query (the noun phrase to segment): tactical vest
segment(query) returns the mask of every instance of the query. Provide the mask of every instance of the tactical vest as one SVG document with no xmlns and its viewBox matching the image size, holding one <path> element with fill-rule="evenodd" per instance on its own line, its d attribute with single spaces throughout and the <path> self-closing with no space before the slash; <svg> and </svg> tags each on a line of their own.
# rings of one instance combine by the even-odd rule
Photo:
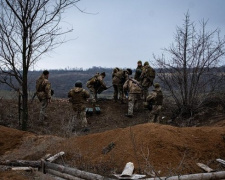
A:
<svg viewBox="0 0 225 180">
<path fill-rule="evenodd" d="M 74 90 L 73 88 L 72 95 L 72 103 L 77 104 L 82 103 L 84 100 L 84 96 L 83 89 L 80 89 L 80 91 L 76 91 L 76 87 Z"/>
<path fill-rule="evenodd" d="M 98 76 L 100 76 L 99 72 L 98 74 L 97 72 L 96 75 L 95 75 L 91 78 L 88 80 L 89 84 L 97 86 L 95 85 L 98 84 Z"/>
<path fill-rule="evenodd" d="M 154 105 L 162 105 L 163 101 L 163 94 L 161 90 L 159 91 L 154 90 L 157 94 L 157 95 L 154 101 Z"/>
<path fill-rule="evenodd" d="M 44 78 L 39 78 L 38 80 L 37 78 L 36 85 L 36 92 L 40 92 L 45 91 L 45 87 L 43 86 Z"/>
<path fill-rule="evenodd" d="M 125 81 L 125 72 L 123 70 L 119 70 L 115 75 L 116 77 L 120 79 L 120 83 L 124 83 Z"/>
</svg>

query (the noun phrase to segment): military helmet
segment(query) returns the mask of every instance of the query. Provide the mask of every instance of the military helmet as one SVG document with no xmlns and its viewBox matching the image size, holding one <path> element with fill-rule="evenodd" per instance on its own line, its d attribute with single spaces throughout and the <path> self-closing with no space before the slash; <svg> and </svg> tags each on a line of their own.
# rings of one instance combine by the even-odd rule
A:
<svg viewBox="0 0 225 180">
<path fill-rule="evenodd" d="M 129 75 L 132 75 L 132 70 L 129 68 L 127 68 L 127 71 Z"/>
<path fill-rule="evenodd" d="M 156 88 L 160 88 L 160 84 L 159 83 L 155 83 L 154 86 Z"/>
<path fill-rule="evenodd" d="M 142 64 L 142 61 L 140 60 L 136 63 L 140 64 L 138 63 Z"/>
<path fill-rule="evenodd" d="M 149 62 L 147 60 L 144 64 L 144 66 L 149 65 Z"/>
<path fill-rule="evenodd" d="M 99 75 L 103 75 L 105 77 L 106 76 L 105 72 L 103 72 Z"/>
<path fill-rule="evenodd" d="M 43 73 L 44 75 L 48 75 L 49 73 L 49 71 L 48 70 L 44 70 Z"/>
<path fill-rule="evenodd" d="M 82 82 L 79 80 L 77 80 L 75 84 L 75 87 L 81 87 L 82 89 Z"/>
</svg>

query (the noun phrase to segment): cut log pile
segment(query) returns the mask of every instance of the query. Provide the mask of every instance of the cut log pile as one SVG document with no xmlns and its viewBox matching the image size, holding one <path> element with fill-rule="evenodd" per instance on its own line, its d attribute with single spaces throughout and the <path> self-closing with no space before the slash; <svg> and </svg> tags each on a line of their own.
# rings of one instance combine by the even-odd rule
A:
<svg viewBox="0 0 225 180">
<path fill-rule="evenodd" d="M 18 171 L 41 171 L 44 173 L 48 173 L 58 178 L 56 179 L 69 180 L 103 180 L 107 179 L 108 180 L 113 179 L 111 178 L 105 177 L 100 175 L 88 172 L 82 171 L 78 169 L 74 168 L 72 168 L 62 165 L 54 163 L 52 163 L 60 157 L 63 159 L 64 152 L 60 152 L 53 156 L 47 155 L 40 160 L 36 161 L 18 160 L 10 160 L 0 161 L 0 165 L 11 166 L 11 170 Z M 166 177 L 161 177 L 145 178 L 146 176 L 147 175 L 133 174 L 134 168 L 134 166 L 132 162 L 128 162 L 130 163 L 127 163 L 122 173 L 123 174 L 114 174 L 114 176 L 118 179 L 139 179 L 144 178 L 147 180 L 197 180 L 195 179 L 208 180 L 214 179 L 218 180 L 221 179 L 225 179 L 225 171 L 221 171 L 217 172 L 206 165 L 201 163 L 197 163 L 198 166 L 206 172 L 206 173 L 191 174 L 185 175 Z M 220 163 L 224 166 L 225 166 L 225 160 L 221 159 L 216 159 L 216 161 Z"/>
</svg>

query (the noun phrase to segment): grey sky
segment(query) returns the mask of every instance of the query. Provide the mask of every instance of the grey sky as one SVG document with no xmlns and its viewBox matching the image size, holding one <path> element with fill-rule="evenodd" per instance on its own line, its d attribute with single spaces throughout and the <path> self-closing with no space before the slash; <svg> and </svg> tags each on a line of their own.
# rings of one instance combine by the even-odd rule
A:
<svg viewBox="0 0 225 180">
<path fill-rule="evenodd" d="M 66 35 L 66 39 L 73 39 L 57 48 L 46 56 L 43 56 L 41 60 L 37 63 L 35 69 L 63 69 L 67 67 L 73 68 L 77 67 L 88 68 L 93 66 L 112 67 L 128 67 L 135 68 L 137 60 L 148 61 L 153 61 L 153 53 L 159 56 L 162 52 L 161 49 L 169 46 L 173 41 L 174 35 L 176 31 L 176 27 L 183 25 L 184 14 L 189 10 L 191 21 L 199 22 L 204 19 L 209 20 L 207 30 L 213 30 L 217 28 L 221 29 L 221 35 L 225 36 L 225 0 L 82 0 L 77 4 L 79 8 L 88 12 L 97 14 L 93 15 L 82 13 L 75 8 L 67 10 L 64 16 L 63 28 L 68 28 L 73 27 L 74 31 Z"/>
</svg>

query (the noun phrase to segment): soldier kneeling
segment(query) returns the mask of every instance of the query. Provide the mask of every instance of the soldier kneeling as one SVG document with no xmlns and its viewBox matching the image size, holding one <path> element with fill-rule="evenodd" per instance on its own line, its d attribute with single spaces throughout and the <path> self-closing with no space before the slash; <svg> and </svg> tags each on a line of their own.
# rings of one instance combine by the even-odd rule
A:
<svg viewBox="0 0 225 180">
<path fill-rule="evenodd" d="M 154 122 L 160 123 L 160 116 L 162 107 L 163 99 L 163 93 L 162 93 L 160 85 L 157 83 L 155 83 L 154 86 L 155 88 L 147 97 L 148 106 L 150 111 L 149 120 L 149 122 L 153 122 L 156 123 Z"/>
<path fill-rule="evenodd" d="M 72 123 L 74 127 L 73 130 L 75 130 L 75 124 L 76 118 L 79 121 L 81 121 L 81 124 L 82 128 L 87 128 L 86 110 L 87 99 L 91 96 L 90 95 L 86 90 L 82 88 L 82 82 L 80 81 L 76 81 L 75 86 L 75 88 L 71 89 L 68 94 L 69 100 L 72 104 L 73 109 L 75 113 L 74 117 L 73 115 Z"/>
</svg>

